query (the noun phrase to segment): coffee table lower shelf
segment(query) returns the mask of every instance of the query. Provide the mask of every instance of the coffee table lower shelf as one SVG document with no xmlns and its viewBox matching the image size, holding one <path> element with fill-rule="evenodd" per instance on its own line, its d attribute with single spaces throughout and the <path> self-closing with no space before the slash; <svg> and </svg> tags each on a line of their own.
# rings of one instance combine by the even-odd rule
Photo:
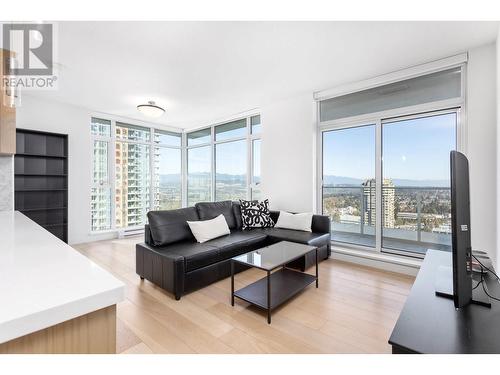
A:
<svg viewBox="0 0 500 375">
<path fill-rule="evenodd" d="M 277 271 L 239 290 L 235 291 L 233 295 L 243 300 L 268 311 L 268 321 L 270 324 L 270 311 L 276 308 L 316 281 L 317 277 L 309 274 L 284 268 Z M 268 305 L 268 293 L 270 293 L 270 308 Z M 268 283 L 268 277 L 270 280 L 270 286 Z"/>
</svg>

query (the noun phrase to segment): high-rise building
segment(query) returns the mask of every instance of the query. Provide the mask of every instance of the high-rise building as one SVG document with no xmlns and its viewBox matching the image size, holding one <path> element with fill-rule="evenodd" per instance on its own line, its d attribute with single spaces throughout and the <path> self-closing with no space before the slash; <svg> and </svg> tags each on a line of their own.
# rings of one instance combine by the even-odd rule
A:
<svg viewBox="0 0 500 375">
<path fill-rule="evenodd" d="M 384 227 L 389 228 L 394 228 L 395 222 L 395 188 L 391 179 L 384 179 L 382 189 L 382 222 Z M 364 190 L 363 188 L 364 221 L 365 225 L 375 225 L 376 221 L 376 183 L 375 179 L 370 179 L 363 182 Z"/>
<path fill-rule="evenodd" d="M 103 230 L 111 228 L 110 202 L 111 198 L 109 187 L 92 187 L 91 204 L 91 224 L 92 230 Z M 104 141 L 94 141 L 94 155 L 93 180 L 96 185 L 103 181 L 108 181 L 108 167 L 107 163 L 108 157 L 108 143 Z"/>
<path fill-rule="evenodd" d="M 149 146 L 137 143 L 129 142 L 116 142 L 115 147 L 115 164 L 116 168 L 115 175 L 115 219 L 117 228 L 123 228 L 143 225 L 145 220 L 146 214 L 150 206 L 149 150 Z M 117 134 L 117 138 L 128 139 L 135 130 L 124 127 L 116 128 Z"/>
</svg>

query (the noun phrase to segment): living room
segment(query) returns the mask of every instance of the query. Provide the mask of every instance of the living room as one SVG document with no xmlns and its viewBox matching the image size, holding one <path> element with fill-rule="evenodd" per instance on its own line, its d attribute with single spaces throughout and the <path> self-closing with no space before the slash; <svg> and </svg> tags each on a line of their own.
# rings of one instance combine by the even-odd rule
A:
<svg viewBox="0 0 500 375">
<path fill-rule="evenodd" d="M 394 20 L 329 20 L 319 14 L 283 16 L 225 17 L 216 6 L 208 17 L 194 16 L 152 20 L 151 15 L 133 16 L 134 7 L 124 7 L 122 15 L 96 20 L 88 15 L 30 16 L 21 12 L 2 17 L 0 143 L 0 301 L 0 361 L 15 359 L 11 354 L 120 354 L 137 365 L 149 354 L 206 354 L 255 354 L 263 365 L 280 353 L 310 366 L 306 354 L 500 354 L 498 219 L 498 123 L 500 22 L 492 14 L 471 22 L 467 14 L 443 22 L 420 17 L 411 21 L 395 14 Z M 406 356 L 409 366 L 426 365 Z M 166 363 L 176 356 L 158 356 Z"/>
</svg>

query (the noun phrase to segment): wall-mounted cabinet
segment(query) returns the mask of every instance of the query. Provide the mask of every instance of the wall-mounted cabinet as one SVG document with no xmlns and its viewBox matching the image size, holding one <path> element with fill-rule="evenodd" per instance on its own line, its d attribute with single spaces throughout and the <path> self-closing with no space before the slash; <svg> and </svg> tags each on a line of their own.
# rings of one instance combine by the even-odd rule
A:
<svg viewBox="0 0 500 375">
<path fill-rule="evenodd" d="M 55 235 L 67 243 L 67 233 L 68 169 L 68 148 L 67 135 L 18 129 L 16 139 L 17 152 L 15 156 L 15 209 L 21 212 Z"/>
<path fill-rule="evenodd" d="M 0 155 L 13 155 L 16 151 L 16 111 L 14 105 L 14 91 L 8 88 L 4 88 L 0 83 Z M 11 52 L 1 49 L 0 50 L 0 79 L 3 78 L 8 70 L 9 58 L 11 56 Z"/>
</svg>

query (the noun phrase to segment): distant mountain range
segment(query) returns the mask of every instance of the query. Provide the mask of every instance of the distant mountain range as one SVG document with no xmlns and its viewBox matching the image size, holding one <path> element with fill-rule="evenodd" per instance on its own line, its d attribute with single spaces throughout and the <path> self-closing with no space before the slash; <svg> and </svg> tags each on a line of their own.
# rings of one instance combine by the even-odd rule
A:
<svg viewBox="0 0 500 375">
<path fill-rule="evenodd" d="M 422 180 L 400 179 L 392 179 L 395 186 L 433 187 L 450 187 L 450 183 L 449 180 Z M 324 178 L 324 185 L 337 186 L 359 186 L 366 180 L 342 176 L 326 175 Z M 244 175 L 216 174 L 216 178 L 218 182 L 237 183 L 244 183 L 246 180 L 246 176 Z M 160 183 L 163 184 L 178 183 L 180 179 L 180 174 L 162 174 L 160 177 Z M 210 173 L 200 173 L 194 175 L 194 177 L 201 178 L 210 178 Z"/>
<path fill-rule="evenodd" d="M 426 187 L 450 187 L 450 180 L 422 180 L 400 179 L 392 179 L 395 186 L 403 186 Z M 342 176 L 326 175 L 324 178 L 324 185 L 341 186 L 360 186 L 366 180 L 362 179 L 354 178 Z"/>
<path fill-rule="evenodd" d="M 246 175 L 244 175 L 216 174 L 216 178 L 218 182 L 235 183 L 245 183 L 246 179 Z M 180 179 L 180 174 L 160 174 L 160 184 L 165 184 L 178 183 Z M 210 178 L 210 173 L 200 173 L 196 174 L 192 174 L 193 177 L 198 178 Z"/>
</svg>

